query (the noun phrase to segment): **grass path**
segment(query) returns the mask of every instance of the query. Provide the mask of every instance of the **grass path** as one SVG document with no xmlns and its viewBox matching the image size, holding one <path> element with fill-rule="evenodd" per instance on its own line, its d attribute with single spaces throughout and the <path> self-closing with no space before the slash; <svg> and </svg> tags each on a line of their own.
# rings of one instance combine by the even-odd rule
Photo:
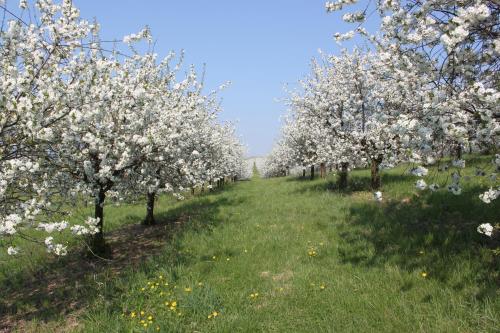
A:
<svg viewBox="0 0 500 333">
<path fill-rule="evenodd" d="M 160 225 L 144 233 L 143 228 L 132 233 L 133 237 L 123 240 L 117 233 L 115 241 L 126 264 L 116 267 L 103 265 L 92 278 L 89 273 L 77 280 L 80 285 L 60 295 L 66 299 L 78 299 L 81 303 L 78 309 L 62 315 L 60 310 L 47 311 L 24 322 L 22 328 L 28 331 L 72 330 L 87 332 L 178 332 L 498 332 L 500 314 L 498 261 L 475 231 L 477 224 L 496 217 L 500 205 L 486 207 L 475 201 L 478 189 L 471 185 L 463 196 L 456 198 L 441 194 L 415 196 L 410 180 L 402 176 L 401 169 L 384 175 L 385 204 L 379 205 L 371 201 L 371 193 L 366 191 L 367 175 L 365 171 L 354 172 L 352 190 L 345 195 L 331 189 L 333 179 L 309 181 L 286 178 L 240 182 L 220 192 L 159 208 Z M 140 218 L 132 205 L 130 209 L 132 223 Z"/>
</svg>

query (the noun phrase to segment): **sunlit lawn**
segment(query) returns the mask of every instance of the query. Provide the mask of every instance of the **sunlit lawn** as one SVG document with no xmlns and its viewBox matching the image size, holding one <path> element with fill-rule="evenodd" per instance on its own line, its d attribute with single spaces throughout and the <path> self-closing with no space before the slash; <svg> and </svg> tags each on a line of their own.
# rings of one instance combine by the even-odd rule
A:
<svg viewBox="0 0 500 333">
<path fill-rule="evenodd" d="M 310 181 L 292 177 L 264 180 L 256 178 L 230 185 L 223 190 L 177 203 L 164 197 L 157 209 L 159 225 L 151 228 L 139 226 L 145 210 L 141 204 L 105 208 L 111 230 L 108 235 L 115 252 L 112 262 L 90 260 L 74 253 L 58 261 L 50 261 L 40 254 L 26 270 L 11 261 L 1 263 L 0 313 L 3 326 L 17 324 L 18 331 L 143 332 L 362 332 L 498 332 L 500 314 L 499 275 L 500 259 L 491 252 L 495 245 L 476 232 L 477 225 L 484 222 L 498 223 L 500 208 L 499 200 L 487 206 L 477 198 L 488 182 L 474 178 L 464 185 L 464 193 L 459 197 L 444 191 L 433 193 L 415 191 L 413 184 L 417 178 L 405 175 L 403 167 L 383 173 L 384 201 L 380 204 L 373 201 L 367 171 L 355 171 L 351 176 L 351 188 L 343 194 L 335 189 L 333 174 L 327 179 Z M 488 157 L 473 162 L 487 165 Z M 466 173 L 473 174 L 475 168 L 467 168 Z"/>
</svg>

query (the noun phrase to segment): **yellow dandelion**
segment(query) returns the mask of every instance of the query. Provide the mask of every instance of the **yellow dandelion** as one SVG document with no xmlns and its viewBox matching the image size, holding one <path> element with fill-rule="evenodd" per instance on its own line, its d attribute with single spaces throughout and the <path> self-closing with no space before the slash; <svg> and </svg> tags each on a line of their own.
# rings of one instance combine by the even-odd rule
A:
<svg viewBox="0 0 500 333">
<path fill-rule="evenodd" d="M 159 278 L 160 280 L 164 278 L 163 277 L 162 275 L 159 275 Z"/>
<path fill-rule="evenodd" d="M 192 288 L 188 287 L 184 288 L 184 291 L 187 292 L 191 292 L 192 290 Z"/>
<path fill-rule="evenodd" d="M 230 261 L 230 258 L 226 258 L 226 261 Z"/>
<path fill-rule="evenodd" d="M 198 286 L 203 286 L 203 283 L 202 282 L 198 282 Z"/>
<path fill-rule="evenodd" d="M 320 290 L 323 290 L 327 287 L 323 284 L 320 285 Z"/>
<path fill-rule="evenodd" d="M 146 328 L 148 325 L 149 324 L 145 323 L 142 325 Z"/>
<path fill-rule="evenodd" d="M 141 291 L 145 291 L 145 290 L 144 286 L 142 289 L 141 287 Z"/>
<path fill-rule="evenodd" d="M 136 317 L 136 313 L 135 312 L 131 312 L 130 317 L 132 318 Z"/>
<path fill-rule="evenodd" d="M 167 306 L 169 306 L 169 302 L 167 300 L 164 304 Z"/>
<path fill-rule="evenodd" d="M 215 260 L 216 258 L 216 256 L 213 256 L 212 259 Z"/>
<path fill-rule="evenodd" d="M 145 322 L 145 320 L 140 320 L 140 323 L 144 324 Z"/>
<path fill-rule="evenodd" d="M 141 316 L 145 314 L 145 312 L 144 311 L 140 311 L 140 314 Z"/>
<path fill-rule="evenodd" d="M 152 316 L 148 316 L 148 320 L 150 321 L 154 319 L 153 318 Z"/>
<path fill-rule="evenodd" d="M 422 272 L 421 275 L 424 279 L 425 278 L 427 277 L 427 273 L 426 272 Z"/>
<path fill-rule="evenodd" d="M 156 328 L 156 331 L 159 331 L 160 329 L 160 327 L 158 325 Z"/>
</svg>

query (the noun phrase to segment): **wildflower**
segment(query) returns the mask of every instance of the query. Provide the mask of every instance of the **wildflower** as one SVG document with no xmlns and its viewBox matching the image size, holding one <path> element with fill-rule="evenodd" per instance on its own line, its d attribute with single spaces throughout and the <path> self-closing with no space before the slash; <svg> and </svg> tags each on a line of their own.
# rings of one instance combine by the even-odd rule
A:
<svg viewBox="0 0 500 333">
<path fill-rule="evenodd" d="M 210 314 L 209 314 L 207 318 L 210 319 L 217 317 L 219 314 L 217 311 L 214 311 Z"/>
<path fill-rule="evenodd" d="M 202 282 L 198 282 L 198 286 L 203 286 L 203 283 Z"/>
<path fill-rule="evenodd" d="M 154 319 L 153 318 L 152 316 L 148 316 L 148 320 L 150 321 Z"/>
<path fill-rule="evenodd" d="M 325 284 L 321 284 L 319 288 L 321 289 L 319 290 L 324 290 L 326 288 Z"/>
<path fill-rule="evenodd" d="M 136 317 L 136 313 L 135 312 L 131 312 L 130 317 L 132 318 Z"/>
<path fill-rule="evenodd" d="M 493 232 L 493 226 L 489 223 L 484 223 L 480 225 L 479 225 L 477 229 L 477 232 L 481 234 L 483 234 L 489 237 L 491 237 Z"/>
<path fill-rule="evenodd" d="M 191 292 L 192 290 L 192 288 L 188 287 L 184 288 L 184 291 L 187 292 Z"/>
<path fill-rule="evenodd" d="M 422 272 L 421 275 L 424 279 L 425 278 L 427 277 L 427 273 L 426 272 Z"/>
<path fill-rule="evenodd" d="M 254 299 L 258 297 L 259 294 L 257 293 L 251 293 L 250 296 L 250 298 Z"/>
<path fill-rule="evenodd" d="M 380 202 L 382 201 L 382 192 L 378 191 L 374 192 L 374 197 L 375 201 Z"/>
</svg>

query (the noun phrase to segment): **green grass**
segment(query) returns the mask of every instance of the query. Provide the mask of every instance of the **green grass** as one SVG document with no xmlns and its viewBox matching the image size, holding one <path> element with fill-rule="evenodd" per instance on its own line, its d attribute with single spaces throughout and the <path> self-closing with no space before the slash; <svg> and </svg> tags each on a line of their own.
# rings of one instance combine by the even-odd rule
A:
<svg viewBox="0 0 500 333">
<path fill-rule="evenodd" d="M 342 193 L 335 189 L 333 177 L 311 181 L 290 177 L 265 180 L 256 178 L 227 186 L 223 191 L 200 196 L 178 203 L 163 197 L 157 209 L 159 225 L 151 228 L 137 226 L 144 214 L 144 206 L 138 205 L 105 208 L 110 238 L 115 254 L 113 262 L 91 261 L 76 254 L 54 261 L 42 256 L 26 269 L 10 261 L 1 265 L 0 315 L 5 318 L 3 322 L 17 322 L 17 331 L 48 332 L 156 332 L 156 327 L 165 332 L 498 332 L 500 315 L 499 276 L 500 259 L 490 251 L 495 245 L 476 232 L 477 225 L 484 222 L 498 223 L 499 201 L 486 206 L 477 197 L 484 187 L 483 181 L 473 180 L 465 185 L 463 195 L 455 196 L 446 192 L 428 193 L 414 190 L 415 177 L 407 176 L 400 168 L 383 173 L 384 202 L 377 205 L 368 189 L 369 173 L 364 170 L 352 172 L 350 189 Z M 140 310 L 154 318 L 146 330 L 140 323 Z M 39 282 L 46 279 L 52 284 L 49 288 Z M 207 318 L 214 310 L 219 314 L 214 318 Z M 483 158 L 472 162 L 484 163 L 489 159 Z M 178 304 L 169 309 L 173 300 Z"/>
</svg>

